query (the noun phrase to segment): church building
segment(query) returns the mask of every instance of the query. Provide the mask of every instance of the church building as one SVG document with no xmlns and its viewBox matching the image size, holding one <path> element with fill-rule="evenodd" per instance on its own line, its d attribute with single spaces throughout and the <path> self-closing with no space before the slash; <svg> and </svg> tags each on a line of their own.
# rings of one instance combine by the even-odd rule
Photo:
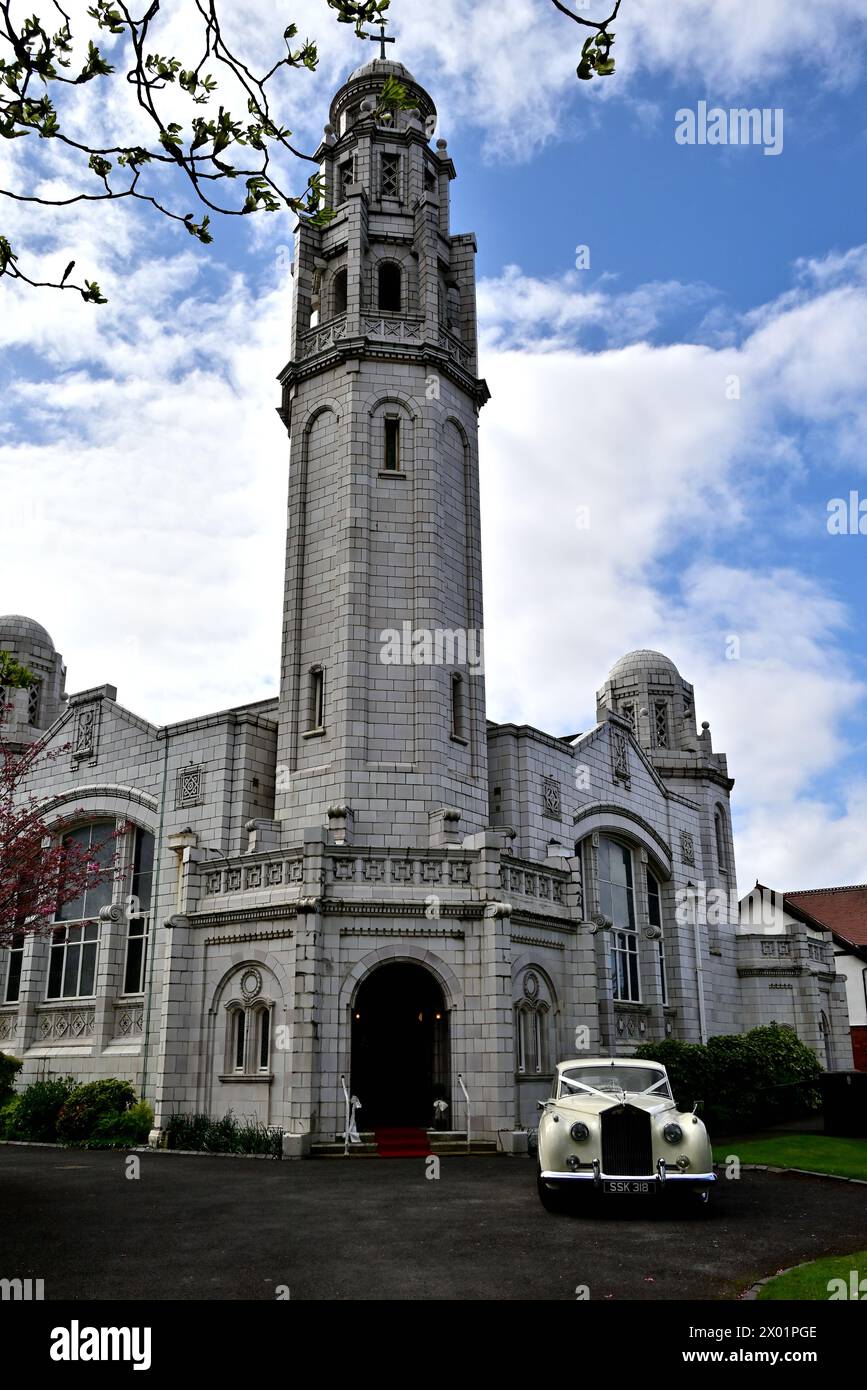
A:
<svg viewBox="0 0 867 1390">
<path fill-rule="evenodd" d="M 852 1065 L 843 983 L 834 974 L 832 937 L 818 926 L 796 936 L 786 962 L 762 953 L 758 929 L 739 929 L 728 765 L 697 716 L 694 689 L 664 654 L 631 651 L 601 680 L 593 728 L 568 738 L 486 719 L 477 422 L 489 392 L 478 368 L 473 234 L 452 232 L 449 188 L 456 174 L 431 98 L 402 64 L 378 58 L 355 71 L 334 98 L 318 155 L 334 220 L 297 230 L 290 360 L 281 373 L 280 413 L 290 440 L 289 503 L 280 696 L 159 728 L 123 706 L 111 684 L 66 695 L 64 665 L 46 631 L 30 618 L 0 618 L 0 643 L 37 676 L 31 691 L 16 691 L 4 733 L 23 743 L 45 734 L 61 755 L 41 765 L 33 789 L 58 819 L 76 813 L 78 841 L 98 845 L 114 830 L 126 876 L 64 906 L 50 932 L 22 935 L 0 954 L 0 1048 L 23 1058 L 22 1083 L 47 1074 L 127 1077 L 155 1106 L 156 1137 L 174 1111 L 255 1117 L 296 1137 L 299 1152 L 344 1130 L 345 1090 L 359 1099 L 358 1128 L 431 1125 L 435 1115 L 483 1140 L 534 1122 L 557 1060 L 582 1053 L 628 1053 L 641 1043 L 670 1037 L 695 1041 L 773 1021 L 792 1021 L 825 1064 Z M 386 77 L 398 78 L 415 100 L 414 109 L 383 114 L 378 101 Z"/>
</svg>

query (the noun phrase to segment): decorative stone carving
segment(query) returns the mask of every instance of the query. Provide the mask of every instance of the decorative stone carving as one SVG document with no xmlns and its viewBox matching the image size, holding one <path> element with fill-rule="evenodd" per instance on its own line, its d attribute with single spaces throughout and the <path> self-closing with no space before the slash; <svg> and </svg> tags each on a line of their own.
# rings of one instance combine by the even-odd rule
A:
<svg viewBox="0 0 867 1390">
<path fill-rule="evenodd" d="M 241 993 L 246 1002 L 250 1002 L 260 994 L 262 989 L 262 974 L 256 969 L 252 968 L 245 971 L 241 978 L 240 985 Z"/>
<path fill-rule="evenodd" d="M 544 777 L 543 782 L 542 798 L 543 802 L 543 813 L 546 817 L 561 820 L 561 787 L 559 781 L 551 777 Z"/>
<path fill-rule="evenodd" d="M 72 1042 L 93 1034 L 95 1023 L 93 1010 L 78 1009 L 52 1010 L 41 1015 L 38 1027 L 39 1036 L 41 1040 L 67 1041 Z"/>
<path fill-rule="evenodd" d="M 695 852 L 694 841 L 692 833 L 682 829 L 680 835 L 681 859 L 684 865 L 695 867 Z"/>
<path fill-rule="evenodd" d="M 94 704 L 79 709 L 76 716 L 73 740 L 73 758 L 77 760 L 91 759 L 96 757 L 98 736 L 98 721 L 99 707 Z"/>
<path fill-rule="evenodd" d="M 630 779 L 629 748 L 629 736 L 626 731 L 612 722 L 610 726 L 610 736 L 613 778 L 617 781 L 628 783 Z"/>
<path fill-rule="evenodd" d="M 177 774 L 175 796 L 175 803 L 176 809 L 196 806 L 200 804 L 202 799 L 202 783 L 203 779 L 201 767 L 191 762 Z"/>
</svg>

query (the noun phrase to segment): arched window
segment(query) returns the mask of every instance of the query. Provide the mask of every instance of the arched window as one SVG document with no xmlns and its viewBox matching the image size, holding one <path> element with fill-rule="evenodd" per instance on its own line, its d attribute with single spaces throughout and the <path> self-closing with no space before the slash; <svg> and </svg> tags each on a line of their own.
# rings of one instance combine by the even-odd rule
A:
<svg viewBox="0 0 867 1390">
<path fill-rule="evenodd" d="M 663 928 L 662 911 L 662 896 L 661 885 L 649 868 L 646 873 L 646 878 L 648 905 L 648 920 L 651 927 L 655 927 L 662 933 Z M 661 998 L 663 1005 L 667 1004 L 668 998 L 664 942 L 664 937 L 661 933 L 658 940 Z"/>
<path fill-rule="evenodd" d="M 611 963 L 614 1000 L 640 1002 L 640 986 L 638 964 L 638 939 L 634 895 L 633 860 L 632 852 L 626 845 L 605 836 L 600 836 L 597 864 L 600 911 L 612 921 Z"/>
<path fill-rule="evenodd" d="M 232 1012 L 232 1065 L 235 1072 L 243 1072 L 245 1068 L 247 1032 L 247 1017 L 244 1010 L 237 1008 Z"/>
<path fill-rule="evenodd" d="M 402 274 L 400 266 L 394 262 L 385 261 L 380 263 L 378 270 L 378 307 L 380 311 L 400 313 L 402 309 Z"/>
<path fill-rule="evenodd" d="M 324 731 L 324 669 L 320 666 L 313 666 L 309 673 L 308 702 L 308 717 L 307 732 L 312 733 Z"/>
<path fill-rule="evenodd" d="M 527 1075 L 548 1073 L 550 1069 L 548 1039 L 549 1010 L 546 1003 L 531 1004 L 525 1002 L 516 1007 L 516 1068 L 519 1073 Z"/>
<path fill-rule="evenodd" d="M 271 1021 L 269 1008 L 264 1007 L 257 1010 L 257 1063 L 259 1072 L 270 1072 L 270 1027 Z"/>
<path fill-rule="evenodd" d="M 148 946 L 155 843 L 153 835 L 137 826 L 133 833 L 132 875 L 127 903 L 129 909 L 123 994 L 141 993 L 144 988 Z"/>
<path fill-rule="evenodd" d="M 465 700 L 463 676 L 459 673 L 454 673 L 451 678 L 451 737 L 460 740 L 466 740 Z"/>
<path fill-rule="evenodd" d="M 345 267 L 337 271 L 333 281 L 333 314 L 337 316 L 345 313 L 347 309 L 348 287 L 348 272 Z"/>
<path fill-rule="evenodd" d="M 114 877 L 110 872 L 115 862 L 117 847 L 113 824 L 102 822 L 81 827 L 64 836 L 63 843 L 79 865 L 83 855 L 100 868 L 102 877 L 74 898 L 61 904 L 55 916 L 56 923 L 65 923 L 54 928 L 50 945 L 47 998 L 52 999 L 94 996 L 96 986 L 96 972 L 100 931 L 99 916 L 101 908 L 111 905 L 114 895 Z"/>
<path fill-rule="evenodd" d="M 522 977 L 515 985 L 522 995 L 515 1005 L 515 1066 L 517 1074 L 528 1075 L 549 1074 L 551 1069 L 551 1042 L 550 1038 L 552 1015 L 550 991 L 540 972 L 531 968 L 525 971 Z"/>
<path fill-rule="evenodd" d="M 716 851 L 718 867 L 721 873 L 726 873 L 728 868 L 727 855 L 725 814 L 721 807 L 717 806 L 715 810 L 714 820 Z"/>
</svg>

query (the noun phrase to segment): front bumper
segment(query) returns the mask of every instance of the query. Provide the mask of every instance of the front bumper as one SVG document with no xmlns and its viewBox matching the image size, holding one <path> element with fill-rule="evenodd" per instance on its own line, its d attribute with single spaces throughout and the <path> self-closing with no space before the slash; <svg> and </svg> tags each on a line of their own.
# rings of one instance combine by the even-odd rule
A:
<svg viewBox="0 0 867 1390">
<path fill-rule="evenodd" d="M 714 1172 L 684 1172 L 668 1165 L 660 1158 L 654 1173 L 634 1174 L 609 1174 L 602 1171 L 599 1159 L 579 1169 L 557 1170 L 542 1170 L 540 1176 L 544 1182 L 578 1182 L 591 1183 L 598 1187 L 604 1181 L 630 1181 L 651 1183 L 658 1189 L 664 1188 L 667 1184 L 705 1186 L 715 1183 L 718 1179 Z"/>
</svg>

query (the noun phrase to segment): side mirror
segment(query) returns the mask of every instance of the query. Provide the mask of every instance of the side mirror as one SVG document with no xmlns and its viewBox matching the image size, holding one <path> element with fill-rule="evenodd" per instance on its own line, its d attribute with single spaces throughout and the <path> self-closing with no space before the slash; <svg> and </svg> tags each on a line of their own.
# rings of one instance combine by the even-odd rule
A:
<svg viewBox="0 0 867 1390">
<path fill-rule="evenodd" d="M 537 1109 L 541 1110 L 545 1110 L 547 1106 L 550 1102 L 550 1100 L 538 1100 L 537 1103 Z"/>
</svg>

